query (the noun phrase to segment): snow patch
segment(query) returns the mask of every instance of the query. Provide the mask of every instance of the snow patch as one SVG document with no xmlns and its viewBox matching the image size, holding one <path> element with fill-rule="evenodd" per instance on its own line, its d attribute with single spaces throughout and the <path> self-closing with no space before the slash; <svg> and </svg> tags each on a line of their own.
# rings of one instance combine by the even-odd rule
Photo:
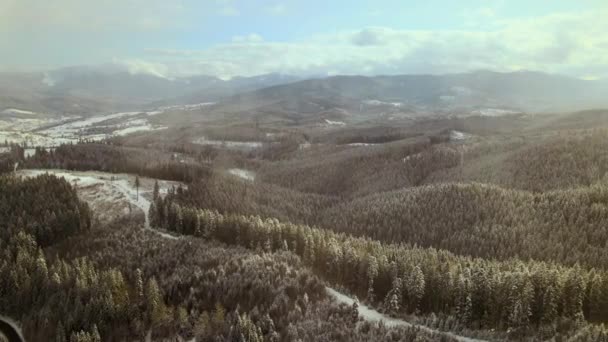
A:
<svg viewBox="0 0 608 342">
<path fill-rule="evenodd" d="M 38 114 L 31 111 L 18 109 L 13 108 L 5 109 L 5 110 L 1 112 L 4 114 L 11 114 L 16 115 L 14 114 L 29 115 L 33 115 Z"/>
<path fill-rule="evenodd" d="M 228 169 L 228 173 L 249 181 L 254 181 L 256 176 L 255 172 L 243 169 L 236 168 Z"/>
<path fill-rule="evenodd" d="M 492 108 L 486 108 L 482 109 L 474 110 L 471 114 L 475 115 L 491 117 L 497 117 L 512 114 L 520 114 L 521 112 L 519 111 L 506 109 Z"/>
<path fill-rule="evenodd" d="M 190 104 L 182 105 L 175 105 L 160 107 L 158 109 L 161 113 L 166 111 L 173 110 L 183 110 L 190 111 L 199 109 L 210 106 L 215 104 L 215 102 L 205 102 L 203 103 Z"/>
<path fill-rule="evenodd" d="M 471 138 L 472 136 L 471 134 L 458 131 L 454 130 L 453 129 L 450 133 L 450 140 L 465 140 Z"/>
<path fill-rule="evenodd" d="M 251 142 L 231 141 L 213 140 L 209 140 L 203 137 L 192 140 L 193 144 L 205 145 L 223 147 L 231 149 L 248 150 L 253 150 L 259 148 L 263 146 L 263 142 Z"/>
<path fill-rule="evenodd" d="M 349 146 L 356 146 L 354 147 L 363 146 L 368 146 L 377 145 L 373 143 L 350 143 L 346 145 Z"/>
<path fill-rule="evenodd" d="M 344 126 L 347 124 L 341 121 L 333 121 L 326 119 L 325 118 L 325 123 L 328 125 Z"/>
<path fill-rule="evenodd" d="M 384 106 L 401 107 L 403 106 L 403 103 L 399 102 L 386 102 L 378 100 L 366 100 L 362 102 L 362 103 L 369 106 Z"/>
<path fill-rule="evenodd" d="M 299 150 L 309 149 L 312 145 L 310 142 L 307 142 L 299 144 Z"/>
</svg>

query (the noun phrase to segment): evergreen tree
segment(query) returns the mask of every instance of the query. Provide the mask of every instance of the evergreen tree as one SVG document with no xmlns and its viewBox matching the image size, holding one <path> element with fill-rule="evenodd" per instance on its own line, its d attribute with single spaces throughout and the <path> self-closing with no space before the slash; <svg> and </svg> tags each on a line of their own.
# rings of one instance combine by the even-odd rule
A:
<svg viewBox="0 0 608 342">
<path fill-rule="evenodd" d="M 155 180 L 153 191 L 153 201 L 156 201 L 159 196 L 160 192 L 158 180 Z"/>
</svg>

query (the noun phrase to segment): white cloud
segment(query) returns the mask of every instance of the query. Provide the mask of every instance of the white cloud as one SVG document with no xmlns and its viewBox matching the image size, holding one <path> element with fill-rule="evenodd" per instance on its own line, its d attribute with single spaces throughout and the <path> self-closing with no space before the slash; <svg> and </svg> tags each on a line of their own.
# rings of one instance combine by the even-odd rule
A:
<svg viewBox="0 0 608 342">
<path fill-rule="evenodd" d="M 240 14 L 240 13 L 236 7 L 232 6 L 224 6 L 226 7 L 222 7 L 217 13 L 223 16 L 239 16 Z"/>
<path fill-rule="evenodd" d="M 463 14 L 463 20 L 470 20 L 470 25 L 462 30 L 399 30 L 383 27 L 372 27 L 317 35 L 291 42 L 274 42 L 255 33 L 234 36 L 229 42 L 202 50 L 165 49 L 161 46 L 128 56 L 121 56 L 120 60 L 133 72 L 154 74 L 168 77 L 201 73 L 229 77 L 235 75 L 251 75 L 272 72 L 307 74 L 381 74 L 459 72 L 476 69 L 508 70 L 527 69 L 558 73 L 589 78 L 608 77 L 608 9 L 573 13 L 558 13 L 541 17 L 518 19 L 501 19 L 499 6 L 471 10 Z M 202 2 L 195 0 L 114 0 L 94 1 L 72 0 L 0 0 L 0 51 L 36 51 L 37 46 L 19 50 L 19 46 L 36 45 L 23 37 L 22 31 L 35 33 L 53 31 L 48 37 L 61 37 L 59 30 L 79 32 L 87 37 L 87 47 L 94 48 L 95 41 L 86 34 L 92 31 L 155 31 L 164 32 L 168 29 L 181 29 L 201 20 L 203 15 L 239 15 L 239 5 L 243 4 L 234 0 L 217 0 Z M 267 13 L 281 14 L 288 10 L 283 2 L 268 2 Z M 192 3 L 201 4 L 196 11 L 192 11 Z M 116 56 L 115 50 L 110 50 L 106 55 Z M 112 44 L 120 39 L 113 33 Z"/>
<path fill-rule="evenodd" d="M 271 14 L 272 15 L 283 15 L 287 13 L 287 6 L 283 3 L 276 3 L 270 6 L 269 6 L 265 9 L 267 13 Z"/>
<path fill-rule="evenodd" d="M 252 33 L 247 35 L 241 36 L 242 35 L 233 36 L 232 38 L 232 42 L 237 43 L 259 43 L 264 41 L 264 39 L 259 35 L 255 33 Z"/>
<path fill-rule="evenodd" d="M 496 20 L 496 27 L 491 30 L 442 30 L 438 31 L 396 30 L 388 28 L 374 27 L 315 36 L 302 41 L 288 43 L 265 41 L 256 35 L 234 37 L 233 43 L 213 47 L 203 51 L 191 51 L 183 52 L 187 57 L 181 60 L 181 71 L 220 73 L 225 76 L 258 74 L 270 72 L 278 72 L 312 74 L 325 73 L 329 70 L 342 74 L 378 74 L 459 72 L 477 69 L 487 69 L 507 71 L 525 69 L 567 74 L 582 77 L 608 77 L 608 23 L 604 20 L 606 12 L 584 12 L 556 14 L 534 19 Z M 161 60 L 167 56 L 150 56 Z"/>
<path fill-rule="evenodd" d="M 222 16 L 239 16 L 240 12 L 236 6 L 233 0 L 216 0 L 218 7 L 217 13 Z"/>
<path fill-rule="evenodd" d="M 146 74 L 155 76 L 163 78 L 171 78 L 167 75 L 169 74 L 169 68 L 166 64 L 149 62 L 141 60 L 135 59 L 130 59 L 126 60 L 115 60 L 114 63 L 118 66 L 124 67 L 129 73 L 134 74 Z"/>
</svg>

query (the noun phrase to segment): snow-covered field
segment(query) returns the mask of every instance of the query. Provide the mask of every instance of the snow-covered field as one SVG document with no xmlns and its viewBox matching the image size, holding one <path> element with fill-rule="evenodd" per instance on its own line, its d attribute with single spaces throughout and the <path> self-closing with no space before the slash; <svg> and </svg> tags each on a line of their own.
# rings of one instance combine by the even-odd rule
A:
<svg viewBox="0 0 608 342">
<path fill-rule="evenodd" d="M 81 140 L 99 141 L 112 136 L 122 136 L 137 132 L 165 129 L 166 127 L 152 125 L 149 120 L 149 116 L 158 114 L 158 112 L 125 112 L 99 115 L 87 118 L 77 117 L 52 117 L 17 109 L 12 109 L 8 112 L 4 111 L 7 116 L 0 117 L 0 142 L 7 141 L 13 143 L 26 144 L 31 147 L 54 147 L 68 143 L 75 143 Z M 25 118 L 12 116 L 8 114 L 21 114 L 26 113 L 31 113 L 32 117 Z"/>
<path fill-rule="evenodd" d="M 157 112 L 153 112 L 156 113 L 156 114 L 171 110 L 183 110 L 190 111 L 199 109 L 210 106 L 215 104 L 215 102 L 204 102 L 206 103 L 202 103 L 183 105 L 175 105 L 160 107 Z"/>
<path fill-rule="evenodd" d="M 228 169 L 228 173 L 249 181 L 254 181 L 256 176 L 255 172 L 243 169 L 236 168 Z"/>
<path fill-rule="evenodd" d="M 472 136 L 471 134 L 458 131 L 454 130 L 453 129 L 450 133 L 450 140 L 465 140 L 471 138 Z"/>
<path fill-rule="evenodd" d="M 349 146 L 356 146 L 354 147 L 363 146 L 369 146 L 378 145 L 374 143 L 350 143 L 346 145 Z"/>
<path fill-rule="evenodd" d="M 366 101 L 362 101 L 362 104 L 369 106 L 385 106 L 402 107 L 403 105 L 403 103 L 399 102 L 386 102 L 378 100 L 364 100 Z"/>
<path fill-rule="evenodd" d="M 519 114 L 522 112 L 520 111 L 506 109 L 494 108 L 482 108 L 484 109 L 479 109 L 472 112 L 471 114 L 474 115 L 493 117 L 495 117 L 512 114 Z"/>
<path fill-rule="evenodd" d="M 127 174 L 116 174 L 93 171 L 86 172 L 50 169 L 36 169 L 34 170 L 21 170 L 16 173 L 24 177 L 34 177 L 46 173 L 62 177 L 75 186 L 81 199 L 85 200 L 92 208 L 97 218 L 104 222 L 108 222 L 122 216 L 134 214 L 141 210 L 145 217 L 144 228 L 150 229 L 148 213 L 155 180 L 153 179 L 140 177 L 140 187 L 138 192 L 135 186 L 135 176 Z M 159 189 L 161 194 L 166 194 L 170 188 L 180 186 L 179 182 L 159 180 Z M 169 238 L 176 238 L 171 235 L 158 232 Z"/>
<path fill-rule="evenodd" d="M 20 115 L 18 114 L 25 115 L 33 115 L 37 114 L 33 112 L 32 111 L 16 109 L 14 108 L 10 108 L 9 109 L 5 109 L 3 112 L 2 110 L 2 114 L 15 114 Z"/>
<path fill-rule="evenodd" d="M 326 119 L 325 120 L 326 125 L 333 126 L 345 126 L 346 124 L 345 122 L 339 121 L 333 121 Z"/>
<path fill-rule="evenodd" d="M 213 140 L 209 140 L 204 137 L 200 137 L 192 141 L 194 144 L 216 146 L 219 147 L 224 147 L 230 149 L 235 149 L 248 151 L 256 149 L 262 147 L 263 143 L 261 142 L 257 142 L 253 141 L 251 142 L 231 141 Z"/>
</svg>

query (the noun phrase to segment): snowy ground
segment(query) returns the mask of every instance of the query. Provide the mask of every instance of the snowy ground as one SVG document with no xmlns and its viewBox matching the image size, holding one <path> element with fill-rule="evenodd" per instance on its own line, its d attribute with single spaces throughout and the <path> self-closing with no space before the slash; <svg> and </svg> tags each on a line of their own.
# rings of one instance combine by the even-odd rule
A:
<svg viewBox="0 0 608 342">
<path fill-rule="evenodd" d="M 54 147 L 68 143 L 75 143 L 81 140 L 99 141 L 112 136 L 121 136 L 139 132 L 166 129 L 165 126 L 153 125 L 149 120 L 151 116 L 162 113 L 162 110 L 146 112 L 127 112 L 103 114 L 85 118 L 76 116 L 64 117 L 54 117 L 47 115 L 19 109 L 10 109 L 3 111 L 0 117 L 0 142 L 8 141 L 13 143 L 26 144 L 31 147 Z"/>
<path fill-rule="evenodd" d="M 233 168 L 228 170 L 228 173 L 249 181 L 254 181 L 256 176 L 256 172 L 237 168 Z"/>
<path fill-rule="evenodd" d="M 366 101 L 362 101 L 362 104 L 369 106 L 385 106 L 402 107 L 403 105 L 403 103 L 399 102 L 386 102 L 378 100 L 364 100 Z"/>
<path fill-rule="evenodd" d="M 213 105 L 216 103 L 214 102 L 204 102 L 206 103 L 202 103 L 183 105 L 176 105 L 161 107 L 155 112 L 154 113 L 158 114 L 164 112 L 164 111 L 175 110 L 182 110 L 191 111 L 196 110 Z"/>
<path fill-rule="evenodd" d="M 36 169 L 38 170 L 20 170 L 16 174 L 26 177 L 33 177 L 47 173 L 62 177 L 75 186 L 81 198 L 89 203 L 97 218 L 104 223 L 126 215 L 131 215 L 143 210 L 144 218 L 144 228 L 150 229 L 148 213 L 154 185 L 154 179 L 140 177 L 140 183 L 139 194 L 135 186 L 135 176 L 127 174 L 116 174 L 93 171 L 81 172 L 77 171 Z M 179 182 L 159 180 L 160 194 L 166 194 L 170 188 L 179 186 Z M 167 234 L 154 230 L 166 238 L 177 239 L 173 235 Z"/>
<path fill-rule="evenodd" d="M 374 143 L 350 143 L 346 145 L 349 146 L 356 146 L 354 147 L 363 146 L 367 146 L 378 145 Z"/>
<path fill-rule="evenodd" d="M 403 326 L 407 327 L 414 326 L 413 324 L 404 320 L 390 317 L 370 308 L 363 304 L 359 303 L 358 310 L 361 317 L 366 320 L 372 322 L 378 322 L 382 321 L 385 325 L 390 327 L 399 326 Z M 326 287 L 326 292 L 336 300 L 337 302 L 346 304 L 350 306 L 353 304 L 354 300 L 346 295 L 330 287 Z M 484 342 L 484 340 L 475 339 L 461 336 L 446 332 L 441 332 L 462 342 Z M 419 328 L 426 331 L 440 333 L 440 331 L 435 330 L 424 326 L 416 325 Z"/>
<path fill-rule="evenodd" d="M 481 109 L 475 110 L 470 114 L 475 115 L 491 117 L 497 117 L 512 114 L 519 114 L 522 112 L 520 111 L 507 109 L 495 108 L 483 108 Z"/>
<path fill-rule="evenodd" d="M 459 141 L 468 139 L 472 137 L 472 135 L 468 133 L 460 132 L 461 131 L 452 130 L 450 133 L 450 140 L 454 140 Z"/>
<path fill-rule="evenodd" d="M 213 140 L 209 140 L 203 136 L 192 141 L 194 144 L 215 146 L 220 147 L 224 147 L 230 149 L 234 149 L 248 151 L 256 149 L 262 147 L 263 143 L 254 141 L 250 142 L 232 141 Z"/>
<path fill-rule="evenodd" d="M 325 120 L 326 125 L 331 126 L 345 126 L 346 124 L 345 122 L 339 121 L 333 121 L 326 119 Z"/>
</svg>

